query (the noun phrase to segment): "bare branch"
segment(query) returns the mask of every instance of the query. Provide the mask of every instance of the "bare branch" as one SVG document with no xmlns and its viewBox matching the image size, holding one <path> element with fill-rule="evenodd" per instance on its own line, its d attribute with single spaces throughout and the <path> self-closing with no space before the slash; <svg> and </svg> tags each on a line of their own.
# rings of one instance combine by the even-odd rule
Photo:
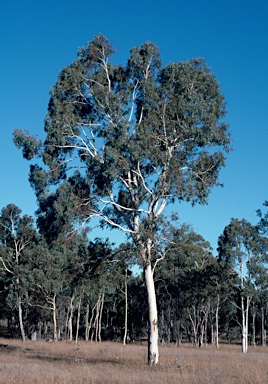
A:
<svg viewBox="0 0 268 384">
<path fill-rule="evenodd" d="M 0 257 L 0 261 L 1 261 L 3 266 L 3 270 L 4 270 L 9 273 L 13 275 L 14 275 L 14 272 L 9 269 L 6 264 L 2 257 Z"/>
</svg>

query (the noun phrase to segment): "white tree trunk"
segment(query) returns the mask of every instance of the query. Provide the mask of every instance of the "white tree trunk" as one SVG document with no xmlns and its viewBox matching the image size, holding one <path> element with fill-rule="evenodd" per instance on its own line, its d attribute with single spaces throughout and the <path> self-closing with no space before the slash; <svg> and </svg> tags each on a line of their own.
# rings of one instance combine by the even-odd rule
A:
<svg viewBox="0 0 268 384">
<path fill-rule="evenodd" d="M 144 268 L 145 281 L 147 290 L 149 313 L 149 324 L 148 347 L 148 361 L 151 365 L 155 365 L 159 363 L 158 339 L 158 318 L 156 300 L 155 288 L 152 270 L 150 262 Z"/>
<path fill-rule="evenodd" d="M 81 306 L 81 302 L 82 298 L 81 295 L 78 303 L 77 323 L 76 328 L 76 336 L 75 341 L 76 339 L 76 345 L 78 345 L 78 340 L 79 332 L 80 322 Z"/>
<path fill-rule="evenodd" d="M 244 299 L 242 296 L 241 300 L 241 304 L 242 318 L 242 352 L 245 353 L 246 353 L 246 331 L 245 316 L 244 303 Z"/>
<path fill-rule="evenodd" d="M 69 311 L 68 325 L 69 337 L 69 341 L 72 341 L 73 339 L 73 316 L 74 306 L 73 308 L 74 294 L 71 298 L 70 302 Z"/>
<path fill-rule="evenodd" d="M 22 308 L 21 297 L 19 293 L 18 296 L 18 308 L 19 316 L 19 320 L 21 335 L 23 342 L 27 341 L 26 340 L 25 332 L 23 322 Z"/>
<path fill-rule="evenodd" d="M 248 315 L 249 311 L 250 299 L 249 297 L 244 298 L 242 297 L 241 301 L 242 319 L 242 352 L 245 353 L 247 352 L 248 348 Z M 246 303 L 244 302 L 245 300 L 246 302 Z"/>
<path fill-rule="evenodd" d="M 88 341 L 89 341 L 89 304 L 87 304 L 86 307 L 85 323 L 85 340 Z"/>
<path fill-rule="evenodd" d="M 218 293 L 217 298 L 216 313 L 215 317 L 216 327 L 216 334 L 215 336 L 216 348 L 219 349 L 219 308 L 220 300 L 220 296 Z"/>
<path fill-rule="evenodd" d="M 256 312 L 255 303 L 253 306 L 252 323 L 252 343 L 255 348 L 256 346 Z"/>
<path fill-rule="evenodd" d="M 56 299 L 56 295 L 54 295 L 52 303 L 53 317 L 53 331 L 54 341 L 56 342 L 58 341 L 57 324 L 57 314 Z"/>
<path fill-rule="evenodd" d="M 100 310 L 99 316 L 98 327 L 99 325 L 98 332 L 98 339 L 100 343 L 101 341 L 101 337 L 102 321 L 103 306 L 104 304 L 104 292 L 101 297 Z"/>
<path fill-rule="evenodd" d="M 125 327 L 123 340 L 123 344 L 125 347 L 126 343 L 128 327 L 128 291 L 127 278 L 127 274 L 128 268 L 125 268 L 125 289 L 124 293 L 125 299 Z"/>
</svg>

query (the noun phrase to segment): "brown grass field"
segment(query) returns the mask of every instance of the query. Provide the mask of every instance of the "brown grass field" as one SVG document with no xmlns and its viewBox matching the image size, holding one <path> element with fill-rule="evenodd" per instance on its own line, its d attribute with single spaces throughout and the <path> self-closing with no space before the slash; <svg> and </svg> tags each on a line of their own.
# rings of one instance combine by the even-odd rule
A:
<svg viewBox="0 0 268 384">
<path fill-rule="evenodd" d="M 144 383 L 162 384 L 169 383 L 194 384 L 264 384 L 268 383 L 268 349 L 259 347 L 249 349 L 247 354 L 242 354 L 240 346 L 224 345 L 218 350 L 211 346 L 204 347 L 199 349 L 189 345 L 177 346 L 160 346 L 160 366 L 150 368 L 147 364 L 147 347 L 143 345 L 130 345 L 124 346 L 118 343 L 105 342 L 99 343 L 81 342 L 79 348 L 73 343 L 63 341 L 56 343 L 50 343 L 42 341 L 23 343 L 19 340 L 0 339 L 0 383 L 11 384 L 33 384 L 71 384 L 94 384 L 107 383 L 111 384 Z"/>
</svg>

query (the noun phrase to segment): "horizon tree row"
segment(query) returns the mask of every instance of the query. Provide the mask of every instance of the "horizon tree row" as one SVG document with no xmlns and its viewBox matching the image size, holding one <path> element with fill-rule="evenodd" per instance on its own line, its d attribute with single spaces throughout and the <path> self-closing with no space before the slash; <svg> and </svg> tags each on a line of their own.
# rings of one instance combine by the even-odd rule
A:
<svg viewBox="0 0 268 384">
<path fill-rule="evenodd" d="M 36 229 L 33 218 L 21 214 L 21 210 L 12 203 L 1 210 L 0 223 L 0 261 L 1 305 L 3 309 L 0 319 L 8 324 L 6 332 L 10 336 L 21 336 L 23 340 L 32 335 L 42 338 L 73 340 L 83 339 L 92 341 L 111 340 L 121 340 L 125 343 L 145 339 L 148 331 L 148 321 L 144 299 L 146 289 L 142 275 L 134 276 L 132 270 L 137 261 L 135 246 L 128 242 L 115 248 L 106 240 L 97 239 L 89 241 L 87 232 L 69 234 L 59 231 L 57 236 L 51 236 L 51 226 L 47 226 L 47 237 Z M 196 346 L 211 343 L 219 347 L 220 342 L 239 342 L 241 337 L 243 353 L 247 351 L 248 343 L 266 345 L 267 317 L 268 313 L 267 258 L 267 239 L 263 235 L 264 225 L 260 236 L 258 228 L 243 220 L 233 219 L 219 238 L 218 258 L 214 257 L 209 243 L 185 224 L 178 227 L 166 224 L 162 233 L 157 253 L 152 253 L 155 286 L 158 299 L 159 323 L 159 334 L 161 343 L 172 343 L 190 342 Z"/>
</svg>

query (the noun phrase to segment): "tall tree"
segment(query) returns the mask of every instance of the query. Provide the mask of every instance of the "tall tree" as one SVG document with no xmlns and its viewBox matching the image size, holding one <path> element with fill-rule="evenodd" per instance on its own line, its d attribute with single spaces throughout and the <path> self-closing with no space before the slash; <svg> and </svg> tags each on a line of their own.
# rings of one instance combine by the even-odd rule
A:
<svg viewBox="0 0 268 384">
<path fill-rule="evenodd" d="M 242 352 L 246 354 L 248 347 L 248 331 L 249 309 L 252 298 L 253 292 L 252 280 L 249 271 L 249 265 L 254 254 L 259 251 L 258 242 L 259 239 L 257 227 L 252 225 L 244 219 L 240 220 L 232 218 L 230 224 L 225 227 L 223 234 L 219 236 L 218 242 L 219 262 L 226 262 L 226 266 L 231 265 L 237 273 L 239 278 L 239 287 L 240 305 L 237 306 L 241 312 L 241 316 L 242 346 Z"/>
<path fill-rule="evenodd" d="M 132 47 L 127 65 L 113 65 L 108 58 L 115 52 L 110 42 L 103 35 L 97 35 L 86 47 L 79 50 L 77 59 L 60 72 L 57 83 L 52 89 L 45 125 L 46 139 L 43 144 L 25 132 L 15 131 L 14 138 L 15 144 L 23 149 L 23 156 L 30 159 L 36 155 L 42 156 L 46 168 L 34 167 L 32 172 L 44 175 L 47 185 L 53 185 L 57 182 L 68 184 L 69 198 L 73 197 L 73 214 L 86 222 L 92 217 L 98 217 L 104 225 L 119 229 L 127 234 L 138 249 L 143 266 L 148 297 L 150 333 L 149 340 L 149 362 L 156 365 L 159 361 L 158 344 L 158 318 L 151 258 L 155 230 L 167 204 L 176 200 L 185 200 L 193 203 L 205 203 L 211 190 L 217 183 L 219 171 L 225 163 L 225 157 L 230 145 L 228 127 L 221 121 L 225 114 L 225 102 L 218 83 L 203 59 L 193 59 L 186 62 L 171 63 L 162 68 L 159 51 L 153 43 L 148 42 L 138 47 Z"/>
<path fill-rule="evenodd" d="M 210 244 L 204 240 L 202 236 L 194 232 L 192 228 L 185 224 L 178 228 L 166 227 L 165 232 L 169 233 L 169 240 L 166 247 L 166 256 L 156 271 L 156 286 L 162 300 L 161 305 L 162 313 L 162 329 L 164 332 L 163 337 L 168 343 L 172 335 L 178 343 L 180 340 L 180 328 L 187 326 L 189 336 L 196 345 L 202 345 L 203 340 L 207 340 L 207 334 L 208 315 L 216 295 L 216 284 L 215 279 L 218 271 L 216 259 L 212 256 Z M 163 324 L 164 320 L 167 325 Z M 165 311 L 162 310 L 166 307 Z"/>
<path fill-rule="evenodd" d="M 268 303 L 268 280 L 267 282 L 268 264 L 268 212 L 262 212 L 261 209 L 257 210 L 257 214 L 260 219 L 258 226 L 260 237 L 260 252 L 254 257 L 250 266 L 251 273 L 253 277 L 255 286 L 257 291 L 257 300 L 259 303 L 261 311 L 261 342 L 262 346 L 266 346 L 266 329 L 265 329 L 267 313 Z M 265 201 L 263 205 L 268 208 L 268 201 Z"/>
<path fill-rule="evenodd" d="M 23 320 L 23 287 L 25 282 L 23 278 L 25 274 L 23 269 L 27 268 L 27 252 L 34 244 L 37 239 L 37 234 L 34 225 L 33 218 L 27 215 L 21 215 L 22 211 L 14 204 L 9 204 L 4 208 L 2 209 L 0 217 L 0 268 L 11 283 L 10 286 L 13 287 L 16 298 L 16 303 L 18 311 L 19 324 L 22 340 L 25 342 L 26 338 Z"/>
</svg>

